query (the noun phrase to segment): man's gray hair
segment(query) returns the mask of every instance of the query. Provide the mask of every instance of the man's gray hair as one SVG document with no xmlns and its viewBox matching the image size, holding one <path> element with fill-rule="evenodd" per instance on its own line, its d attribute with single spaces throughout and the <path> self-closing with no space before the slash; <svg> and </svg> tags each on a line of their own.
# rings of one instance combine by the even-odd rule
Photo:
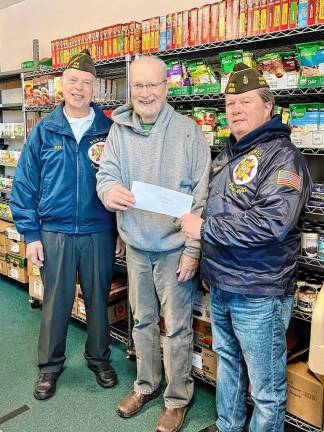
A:
<svg viewBox="0 0 324 432">
<path fill-rule="evenodd" d="M 157 56 L 143 55 L 135 59 L 131 64 L 131 70 L 133 65 L 140 62 L 148 62 L 152 61 L 157 63 L 160 67 L 162 71 L 164 79 L 168 78 L 167 77 L 167 71 L 165 62 Z"/>
<path fill-rule="evenodd" d="M 272 104 L 271 117 L 272 117 L 274 113 L 275 99 L 273 94 L 269 88 L 259 88 L 258 91 L 259 95 L 261 98 L 263 102 L 271 102 Z"/>
</svg>

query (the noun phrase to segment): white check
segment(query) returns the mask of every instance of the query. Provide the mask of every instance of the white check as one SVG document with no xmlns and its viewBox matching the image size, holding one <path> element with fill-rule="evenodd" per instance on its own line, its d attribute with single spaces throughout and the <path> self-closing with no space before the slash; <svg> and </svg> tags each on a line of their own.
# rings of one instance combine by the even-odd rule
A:
<svg viewBox="0 0 324 432">
<path fill-rule="evenodd" d="M 135 195 L 136 202 L 134 208 L 140 209 L 152 212 L 160 213 L 179 218 L 186 213 L 190 213 L 193 200 L 193 196 L 182 193 L 169 189 L 143 182 L 134 181 L 131 190 Z"/>
</svg>

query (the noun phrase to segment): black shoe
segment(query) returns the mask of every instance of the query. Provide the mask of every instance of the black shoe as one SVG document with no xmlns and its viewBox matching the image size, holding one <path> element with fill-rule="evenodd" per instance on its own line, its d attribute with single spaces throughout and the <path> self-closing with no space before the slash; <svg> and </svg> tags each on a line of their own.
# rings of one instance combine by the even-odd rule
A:
<svg viewBox="0 0 324 432">
<path fill-rule="evenodd" d="M 208 427 L 201 430 L 198 432 L 220 432 L 218 428 L 217 428 L 215 424 L 209 426 Z"/>
<path fill-rule="evenodd" d="M 56 383 L 59 376 L 61 372 L 55 372 L 53 373 L 39 373 L 38 378 L 36 382 L 34 392 L 33 394 L 36 399 L 40 400 L 44 400 L 48 399 L 54 395 L 56 388 Z"/>
<path fill-rule="evenodd" d="M 99 385 L 105 388 L 107 388 L 114 387 L 118 382 L 118 380 L 117 375 L 115 371 L 108 363 L 104 363 L 97 365 L 95 365 L 88 363 L 88 368 L 94 372 L 96 376 L 96 379 Z"/>
</svg>

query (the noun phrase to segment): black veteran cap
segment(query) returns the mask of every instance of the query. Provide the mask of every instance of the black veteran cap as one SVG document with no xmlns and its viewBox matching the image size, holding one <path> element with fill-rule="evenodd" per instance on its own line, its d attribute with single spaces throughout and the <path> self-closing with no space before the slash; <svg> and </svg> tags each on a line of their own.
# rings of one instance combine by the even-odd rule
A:
<svg viewBox="0 0 324 432">
<path fill-rule="evenodd" d="M 88 49 L 84 49 L 79 53 L 73 56 L 72 57 L 68 63 L 66 67 L 66 69 L 75 69 L 88 72 L 96 76 L 96 71 L 93 60 L 92 59 L 90 55 L 90 53 Z"/>
<path fill-rule="evenodd" d="M 234 66 L 233 71 L 230 75 L 228 83 L 225 90 L 225 94 L 239 94 L 244 93 L 251 90 L 262 88 L 269 88 L 269 87 L 265 79 L 260 72 L 256 69 L 250 67 L 243 63 L 239 63 Z"/>
</svg>

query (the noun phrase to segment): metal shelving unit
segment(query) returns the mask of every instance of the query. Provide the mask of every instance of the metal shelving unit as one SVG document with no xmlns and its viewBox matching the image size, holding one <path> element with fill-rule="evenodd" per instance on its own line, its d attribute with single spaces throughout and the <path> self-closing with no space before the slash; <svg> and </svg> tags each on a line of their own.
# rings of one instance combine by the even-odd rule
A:
<svg viewBox="0 0 324 432">
<path fill-rule="evenodd" d="M 324 216 L 324 207 L 315 206 L 307 205 L 305 207 L 305 213 L 308 214 L 312 214 Z"/>
<path fill-rule="evenodd" d="M 5 110 L 12 111 L 21 110 L 22 108 L 22 104 L 20 103 L 8 103 L 6 104 L 0 104 L 0 110 Z"/>
<path fill-rule="evenodd" d="M 293 311 L 292 317 L 293 317 L 300 320 L 308 322 L 311 322 L 312 318 L 312 313 L 310 313 L 304 312 L 299 309 L 296 306 Z"/>
<path fill-rule="evenodd" d="M 102 109 L 113 109 L 126 103 L 126 99 L 121 99 L 119 100 L 114 100 L 103 102 L 96 102 L 96 105 Z M 45 106 L 40 106 L 24 107 L 24 111 L 27 112 L 38 112 L 49 113 L 53 111 L 56 107 L 56 105 L 43 105 Z"/>
<path fill-rule="evenodd" d="M 324 148 L 299 148 L 302 154 L 307 155 L 316 155 L 323 156 L 324 154 Z"/>
<path fill-rule="evenodd" d="M 298 258 L 298 263 L 310 266 L 319 268 L 324 270 L 324 261 L 322 261 L 316 258 L 311 258 L 303 256 L 300 255 Z"/>
</svg>

